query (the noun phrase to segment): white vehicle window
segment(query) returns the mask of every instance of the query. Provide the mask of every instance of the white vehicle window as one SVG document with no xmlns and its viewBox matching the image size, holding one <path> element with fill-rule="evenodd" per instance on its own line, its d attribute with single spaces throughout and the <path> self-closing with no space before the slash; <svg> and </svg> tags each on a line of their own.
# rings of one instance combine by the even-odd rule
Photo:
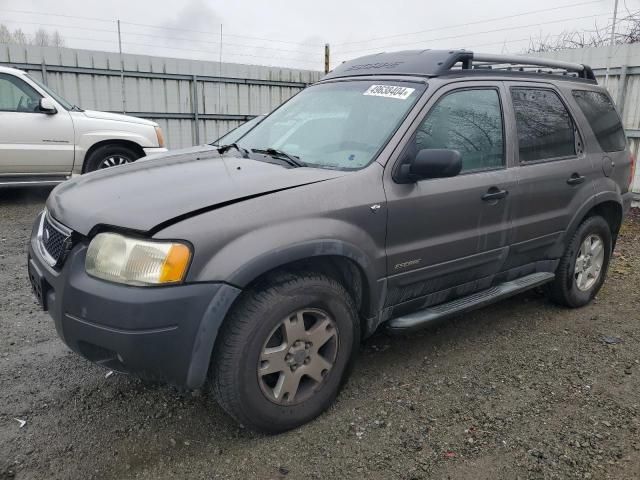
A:
<svg viewBox="0 0 640 480">
<path fill-rule="evenodd" d="M 35 89 L 22 80 L 12 75 L 0 74 L 0 111 L 19 112 L 37 112 L 39 107 L 40 96 Z"/>
</svg>

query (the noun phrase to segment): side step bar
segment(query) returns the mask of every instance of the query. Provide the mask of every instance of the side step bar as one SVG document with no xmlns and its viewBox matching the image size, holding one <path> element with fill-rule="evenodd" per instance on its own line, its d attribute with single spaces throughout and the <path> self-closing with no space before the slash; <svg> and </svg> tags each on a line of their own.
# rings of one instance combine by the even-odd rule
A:
<svg viewBox="0 0 640 480">
<path fill-rule="evenodd" d="M 30 177 L 26 176 L 24 177 L 0 177 L 0 187 L 18 187 L 41 186 L 54 186 L 66 181 L 69 177 L 68 176 L 62 177 L 55 176 L 47 177 Z"/>
<path fill-rule="evenodd" d="M 491 303 L 504 299 L 548 282 L 554 279 L 555 274 L 548 272 L 540 272 L 528 275 L 512 281 L 507 282 L 453 301 L 435 306 L 406 315 L 392 319 L 387 324 L 387 328 L 390 333 L 400 334 L 409 333 L 424 328 L 437 321 L 482 307 Z"/>
</svg>

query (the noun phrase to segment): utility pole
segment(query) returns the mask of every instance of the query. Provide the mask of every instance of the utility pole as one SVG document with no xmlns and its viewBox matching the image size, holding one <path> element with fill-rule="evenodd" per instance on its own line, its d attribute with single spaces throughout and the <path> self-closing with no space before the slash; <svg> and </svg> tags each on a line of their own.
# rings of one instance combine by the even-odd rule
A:
<svg viewBox="0 0 640 480">
<path fill-rule="evenodd" d="M 326 75 L 329 71 L 330 59 L 330 45 L 326 42 L 324 49 L 324 72 Z"/>
<path fill-rule="evenodd" d="M 122 53 L 121 28 L 120 24 L 120 20 L 118 18 L 117 22 L 118 42 L 119 46 L 120 68 L 121 86 L 122 106 L 122 110 L 123 114 L 126 113 L 126 100 L 125 95 L 124 72 L 124 63 Z"/>
<path fill-rule="evenodd" d="M 223 24 L 220 24 L 220 42 L 219 57 L 220 67 L 222 63 L 222 55 L 223 37 Z"/>
<path fill-rule="evenodd" d="M 222 76 L 222 66 L 223 52 L 222 54 L 223 46 L 223 25 L 221 22 L 220 27 L 220 34 L 219 57 L 219 77 L 223 77 Z M 218 81 L 218 113 L 222 113 L 222 82 L 221 78 Z"/>
<path fill-rule="evenodd" d="M 613 47 L 615 39 L 615 31 L 617 18 L 618 0 L 615 0 L 614 3 L 613 22 L 612 22 L 610 42 L 609 45 L 607 59 L 607 64 L 605 78 L 605 89 L 608 85 L 609 74 L 613 52 Z"/>
</svg>

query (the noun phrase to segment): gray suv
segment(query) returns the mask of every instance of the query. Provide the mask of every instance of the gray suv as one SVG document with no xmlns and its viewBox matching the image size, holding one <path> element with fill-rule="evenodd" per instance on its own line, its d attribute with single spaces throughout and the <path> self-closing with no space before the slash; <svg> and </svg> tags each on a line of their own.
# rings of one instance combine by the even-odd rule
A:
<svg viewBox="0 0 640 480">
<path fill-rule="evenodd" d="M 555 302 L 570 307 L 586 306 L 602 286 L 623 217 L 630 207 L 633 164 L 619 117 L 607 92 L 598 85 L 589 66 L 534 58 L 481 55 L 466 51 L 423 50 L 378 54 L 346 62 L 278 108 L 233 144 L 113 168 L 69 180 L 54 189 L 35 223 L 29 248 L 28 272 L 36 297 L 53 318 L 59 335 L 72 350 L 104 367 L 193 389 L 209 385 L 223 408 L 240 423 L 262 432 L 280 432 L 300 425 L 317 416 L 332 403 L 350 371 L 361 340 L 380 328 L 405 334 L 531 288 L 543 286 Z"/>
</svg>

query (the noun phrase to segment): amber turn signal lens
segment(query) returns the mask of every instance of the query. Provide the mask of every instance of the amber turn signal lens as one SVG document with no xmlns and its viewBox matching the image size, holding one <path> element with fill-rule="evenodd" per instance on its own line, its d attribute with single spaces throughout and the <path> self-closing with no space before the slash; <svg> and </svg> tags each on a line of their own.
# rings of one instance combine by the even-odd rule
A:
<svg viewBox="0 0 640 480">
<path fill-rule="evenodd" d="M 156 134 L 157 136 L 158 146 L 162 148 L 166 147 L 165 146 L 165 140 L 163 132 L 161 128 L 159 127 L 155 127 Z"/>
<path fill-rule="evenodd" d="M 170 249 L 166 258 L 162 266 L 162 269 L 160 274 L 159 283 L 170 283 L 179 282 L 183 280 L 189 264 L 191 253 L 188 247 L 182 244 L 173 244 Z"/>
</svg>

